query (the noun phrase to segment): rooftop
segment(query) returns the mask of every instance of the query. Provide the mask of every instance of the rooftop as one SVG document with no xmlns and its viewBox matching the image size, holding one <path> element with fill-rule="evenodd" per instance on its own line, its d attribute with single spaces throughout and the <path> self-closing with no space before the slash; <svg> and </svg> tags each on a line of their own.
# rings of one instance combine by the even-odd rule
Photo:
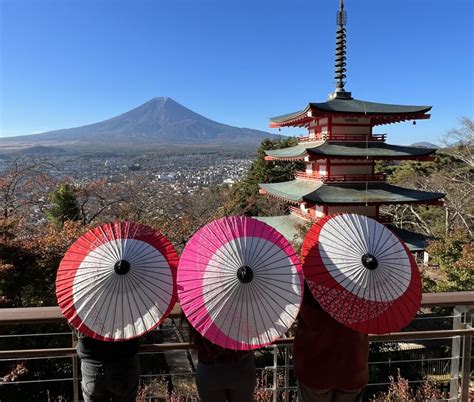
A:
<svg viewBox="0 0 474 402">
<path fill-rule="evenodd" d="M 433 107 L 429 106 L 420 106 L 389 104 L 372 102 L 355 99 L 341 99 L 338 98 L 319 103 L 309 103 L 304 109 L 291 113 L 270 118 L 270 127 L 291 126 L 298 126 L 306 124 L 306 120 L 311 120 L 317 117 L 337 116 L 372 117 L 372 123 L 376 125 L 400 122 L 405 120 L 426 119 L 431 116 L 426 113 Z"/>
<path fill-rule="evenodd" d="M 281 149 L 265 151 L 266 155 L 275 158 L 287 159 L 296 158 L 302 158 L 307 155 L 310 155 L 335 158 L 351 158 L 392 159 L 414 159 L 431 155 L 437 150 L 435 149 L 387 144 L 382 142 L 331 142 L 316 141 L 301 143 L 295 146 Z"/>
<path fill-rule="evenodd" d="M 317 204 L 327 205 L 346 204 L 356 205 L 371 204 L 424 203 L 441 199 L 445 194 L 437 192 L 431 192 L 405 188 L 385 183 L 355 183 L 333 184 L 326 184 L 316 181 L 295 180 L 276 183 L 258 184 L 267 193 L 293 202 L 308 201 Z"/>
</svg>

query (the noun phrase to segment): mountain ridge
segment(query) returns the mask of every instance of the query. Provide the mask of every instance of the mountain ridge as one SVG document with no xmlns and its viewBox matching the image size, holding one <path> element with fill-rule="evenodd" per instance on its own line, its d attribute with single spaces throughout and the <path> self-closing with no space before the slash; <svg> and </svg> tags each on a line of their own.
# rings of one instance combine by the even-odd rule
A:
<svg viewBox="0 0 474 402">
<path fill-rule="evenodd" d="M 113 141 L 115 145 L 128 145 L 147 143 L 165 145 L 170 144 L 190 145 L 194 143 L 198 145 L 211 145 L 223 143 L 234 143 L 257 144 L 264 138 L 275 136 L 264 131 L 232 126 L 212 120 L 191 110 L 168 97 L 155 97 L 141 105 L 128 111 L 108 119 L 99 122 L 77 127 L 56 130 L 40 133 L 6 138 L 10 142 L 25 142 L 37 144 L 58 145 L 77 142 L 95 144 L 102 144 Z"/>
</svg>

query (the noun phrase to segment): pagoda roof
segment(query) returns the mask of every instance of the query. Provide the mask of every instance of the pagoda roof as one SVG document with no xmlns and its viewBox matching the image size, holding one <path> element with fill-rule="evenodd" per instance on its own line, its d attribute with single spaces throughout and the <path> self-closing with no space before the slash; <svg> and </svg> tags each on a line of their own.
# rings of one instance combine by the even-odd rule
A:
<svg viewBox="0 0 474 402">
<path fill-rule="evenodd" d="M 298 145 L 290 147 L 272 150 L 265 150 L 265 154 L 272 157 L 276 158 L 285 159 L 302 158 L 307 155 L 309 149 L 315 148 L 320 146 L 325 143 L 322 141 L 315 141 L 311 142 L 298 143 Z"/>
<path fill-rule="evenodd" d="M 332 115 L 369 116 L 378 116 L 381 118 L 374 121 L 374 124 L 384 124 L 413 119 L 426 118 L 430 117 L 426 114 L 433 106 L 418 106 L 378 103 L 355 99 L 344 99 L 336 98 L 320 103 L 310 103 L 302 110 L 295 112 L 270 118 L 270 127 L 289 126 L 298 126 L 306 124 L 306 118 L 323 117 Z"/>
<path fill-rule="evenodd" d="M 301 243 L 303 241 L 298 226 L 309 223 L 307 221 L 294 215 L 289 215 L 266 217 L 253 217 L 271 226 L 280 232 L 287 240 Z M 396 236 L 406 244 L 410 251 L 422 251 L 426 248 L 431 237 L 407 230 L 398 228 L 392 225 L 387 225 L 387 228 L 394 232 Z"/>
<path fill-rule="evenodd" d="M 428 245 L 429 241 L 434 239 L 433 237 L 414 232 L 391 225 L 387 225 L 387 229 L 388 228 L 398 237 L 404 242 L 411 251 L 421 251 L 426 249 Z"/>
<path fill-rule="evenodd" d="M 441 193 L 416 190 L 396 186 L 386 183 L 349 183 L 333 185 L 335 184 L 325 185 L 313 192 L 305 195 L 302 199 L 319 204 L 373 204 L 375 203 L 386 204 L 428 202 L 442 198 L 445 194 Z"/>
<path fill-rule="evenodd" d="M 385 183 L 355 183 L 333 184 L 323 184 L 322 182 L 301 180 L 296 179 L 291 181 L 276 183 L 258 184 L 261 188 L 271 195 L 282 198 L 291 202 L 306 201 L 316 204 L 328 205 L 349 204 L 386 204 L 409 203 L 420 203 L 434 201 L 442 198 L 445 194 L 441 193 L 416 190 L 396 186 Z"/>
<path fill-rule="evenodd" d="M 354 158 L 370 158 L 375 159 L 379 158 L 384 159 L 408 159 L 429 156 L 436 152 L 436 149 L 395 145 L 383 143 L 379 141 L 367 142 L 320 142 L 305 142 L 292 147 L 275 150 L 271 150 L 265 151 L 266 155 L 278 159 L 285 159 L 302 158 L 307 155 L 313 155 L 325 157 Z"/>
<path fill-rule="evenodd" d="M 289 215 L 276 216 L 266 217 L 253 217 L 271 226 L 283 235 L 287 240 L 292 241 L 302 242 L 301 234 L 299 232 L 297 228 L 298 225 L 307 224 L 309 222 L 303 219 L 291 214 Z"/>
<path fill-rule="evenodd" d="M 282 182 L 276 183 L 265 183 L 259 184 L 260 188 L 273 195 L 277 197 L 282 198 L 288 201 L 297 202 L 302 202 L 305 195 L 315 192 L 319 188 L 324 185 L 321 181 L 298 180 L 293 180 L 291 181 Z"/>
</svg>

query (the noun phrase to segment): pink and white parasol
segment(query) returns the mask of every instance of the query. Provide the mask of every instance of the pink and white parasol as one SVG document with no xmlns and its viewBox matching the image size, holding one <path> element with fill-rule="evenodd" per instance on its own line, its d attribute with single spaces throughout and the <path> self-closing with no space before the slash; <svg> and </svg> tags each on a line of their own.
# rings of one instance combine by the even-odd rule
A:
<svg viewBox="0 0 474 402">
<path fill-rule="evenodd" d="M 360 332 L 381 334 L 396 331 L 404 327 L 413 319 L 421 304 L 421 280 L 416 262 L 406 246 L 387 228 L 375 220 L 361 215 L 351 214 L 329 215 L 317 221 L 308 232 L 302 245 L 302 264 L 306 280 L 314 296 L 322 307 L 334 318 L 343 324 Z"/>
<path fill-rule="evenodd" d="M 182 309 L 188 320 L 195 329 L 213 343 L 225 348 L 237 350 L 249 350 L 258 348 L 271 343 L 289 329 L 298 314 L 303 292 L 303 276 L 297 255 L 287 240 L 278 232 L 263 222 L 247 217 L 228 217 L 211 222 L 196 232 L 185 248 L 180 260 L 178 272 L 178 294 Z"/>
<path fill-rule="evenodd" d="M 176 271 L 178 263 L 178 256 L 172 244 L 163 236 L 151 227 L 139 224 L 126 222 L 116 222 L 98 227 L 88 232 L 81 237 L 69 248 L 61 262 L 56 279 L 56 293 L 59 305 L 63 314 L 74 327 L 87 336 L 106 341 L 119 341 L 140 336 L 159 325 L 172 309 L 177 299 L 176 290 Z"/>
</svg>

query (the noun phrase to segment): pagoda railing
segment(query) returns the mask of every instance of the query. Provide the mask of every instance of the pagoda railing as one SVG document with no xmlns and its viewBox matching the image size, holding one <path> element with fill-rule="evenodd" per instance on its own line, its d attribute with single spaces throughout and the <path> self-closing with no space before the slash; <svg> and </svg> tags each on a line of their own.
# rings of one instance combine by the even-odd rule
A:
<svg viewBox="0 0 474 402">
<path fill-rule="evenodd" d="M 385 174 L 361 174 L 357 175 L 346 174 L 342 175 L 332 175 L 323 178 L 323 181 L 328 182 L 357 182 L 364 181 L 362 182 L 369 181 L 385 181 L 386 179 Z"/>
<path fill-rule="evenodd" d="M 295 178 L 313 180 L 319 180 L 323 181 L 325 177 L 321 175 L 317 172 L 308 173 L 303 171 L 298 171 L 296 172 L 295 173 Z"/>
<path fill-rule="evenodd" d="M 290 213 L 297 216 L 309 221 L 315 220 L 311 216 L 309 211 L 309 209 L 307 213 L 303 212 L 299 207 L 294 206 L 290 206 L 289 209 Z"/>
<path fill-rule="evenodd" d="M 317 141 L 315 137 L 313 136 L 314 137 L 306 136 L 300 136 L 295 138 L 298 140 L 296 141 L 300 142 L 304 142 Z"/>
<path fill-rule="evenodd" d="M 364 141 L 375 142 L 385 142 L 386 138 L 386 134 L 334 134 L 332 133 L 328 135 L 327 134 L 325 139 L 328 141 L 352 141 L 356 142 L 361 141 L 366 142 Z"/>
<path fill-rule="evenodd" d="M 335 134 L 321 133 L 315 137 L 305 136 L 297 137 L 298 142 L 312 142 L 324 140 L 327 141 L 340 141 L 363 142 L 367 142 L 365 141 L 374 142 L 385 142 L 386 138 L 386 134 Z"/>
<path fill-rule="evenodd" d="M 387 180 L 385 174 L 356 174 L 352 175 L 350 174 L 325 176 L 317 172 L 308 173 L 306 172 L 299 171 L 295 173 L 295 177 L 300 179 L 315 180 L 319 180 L 325 182 L 357 182 L 376 181 L 378 182 Z"/>
</svg>

